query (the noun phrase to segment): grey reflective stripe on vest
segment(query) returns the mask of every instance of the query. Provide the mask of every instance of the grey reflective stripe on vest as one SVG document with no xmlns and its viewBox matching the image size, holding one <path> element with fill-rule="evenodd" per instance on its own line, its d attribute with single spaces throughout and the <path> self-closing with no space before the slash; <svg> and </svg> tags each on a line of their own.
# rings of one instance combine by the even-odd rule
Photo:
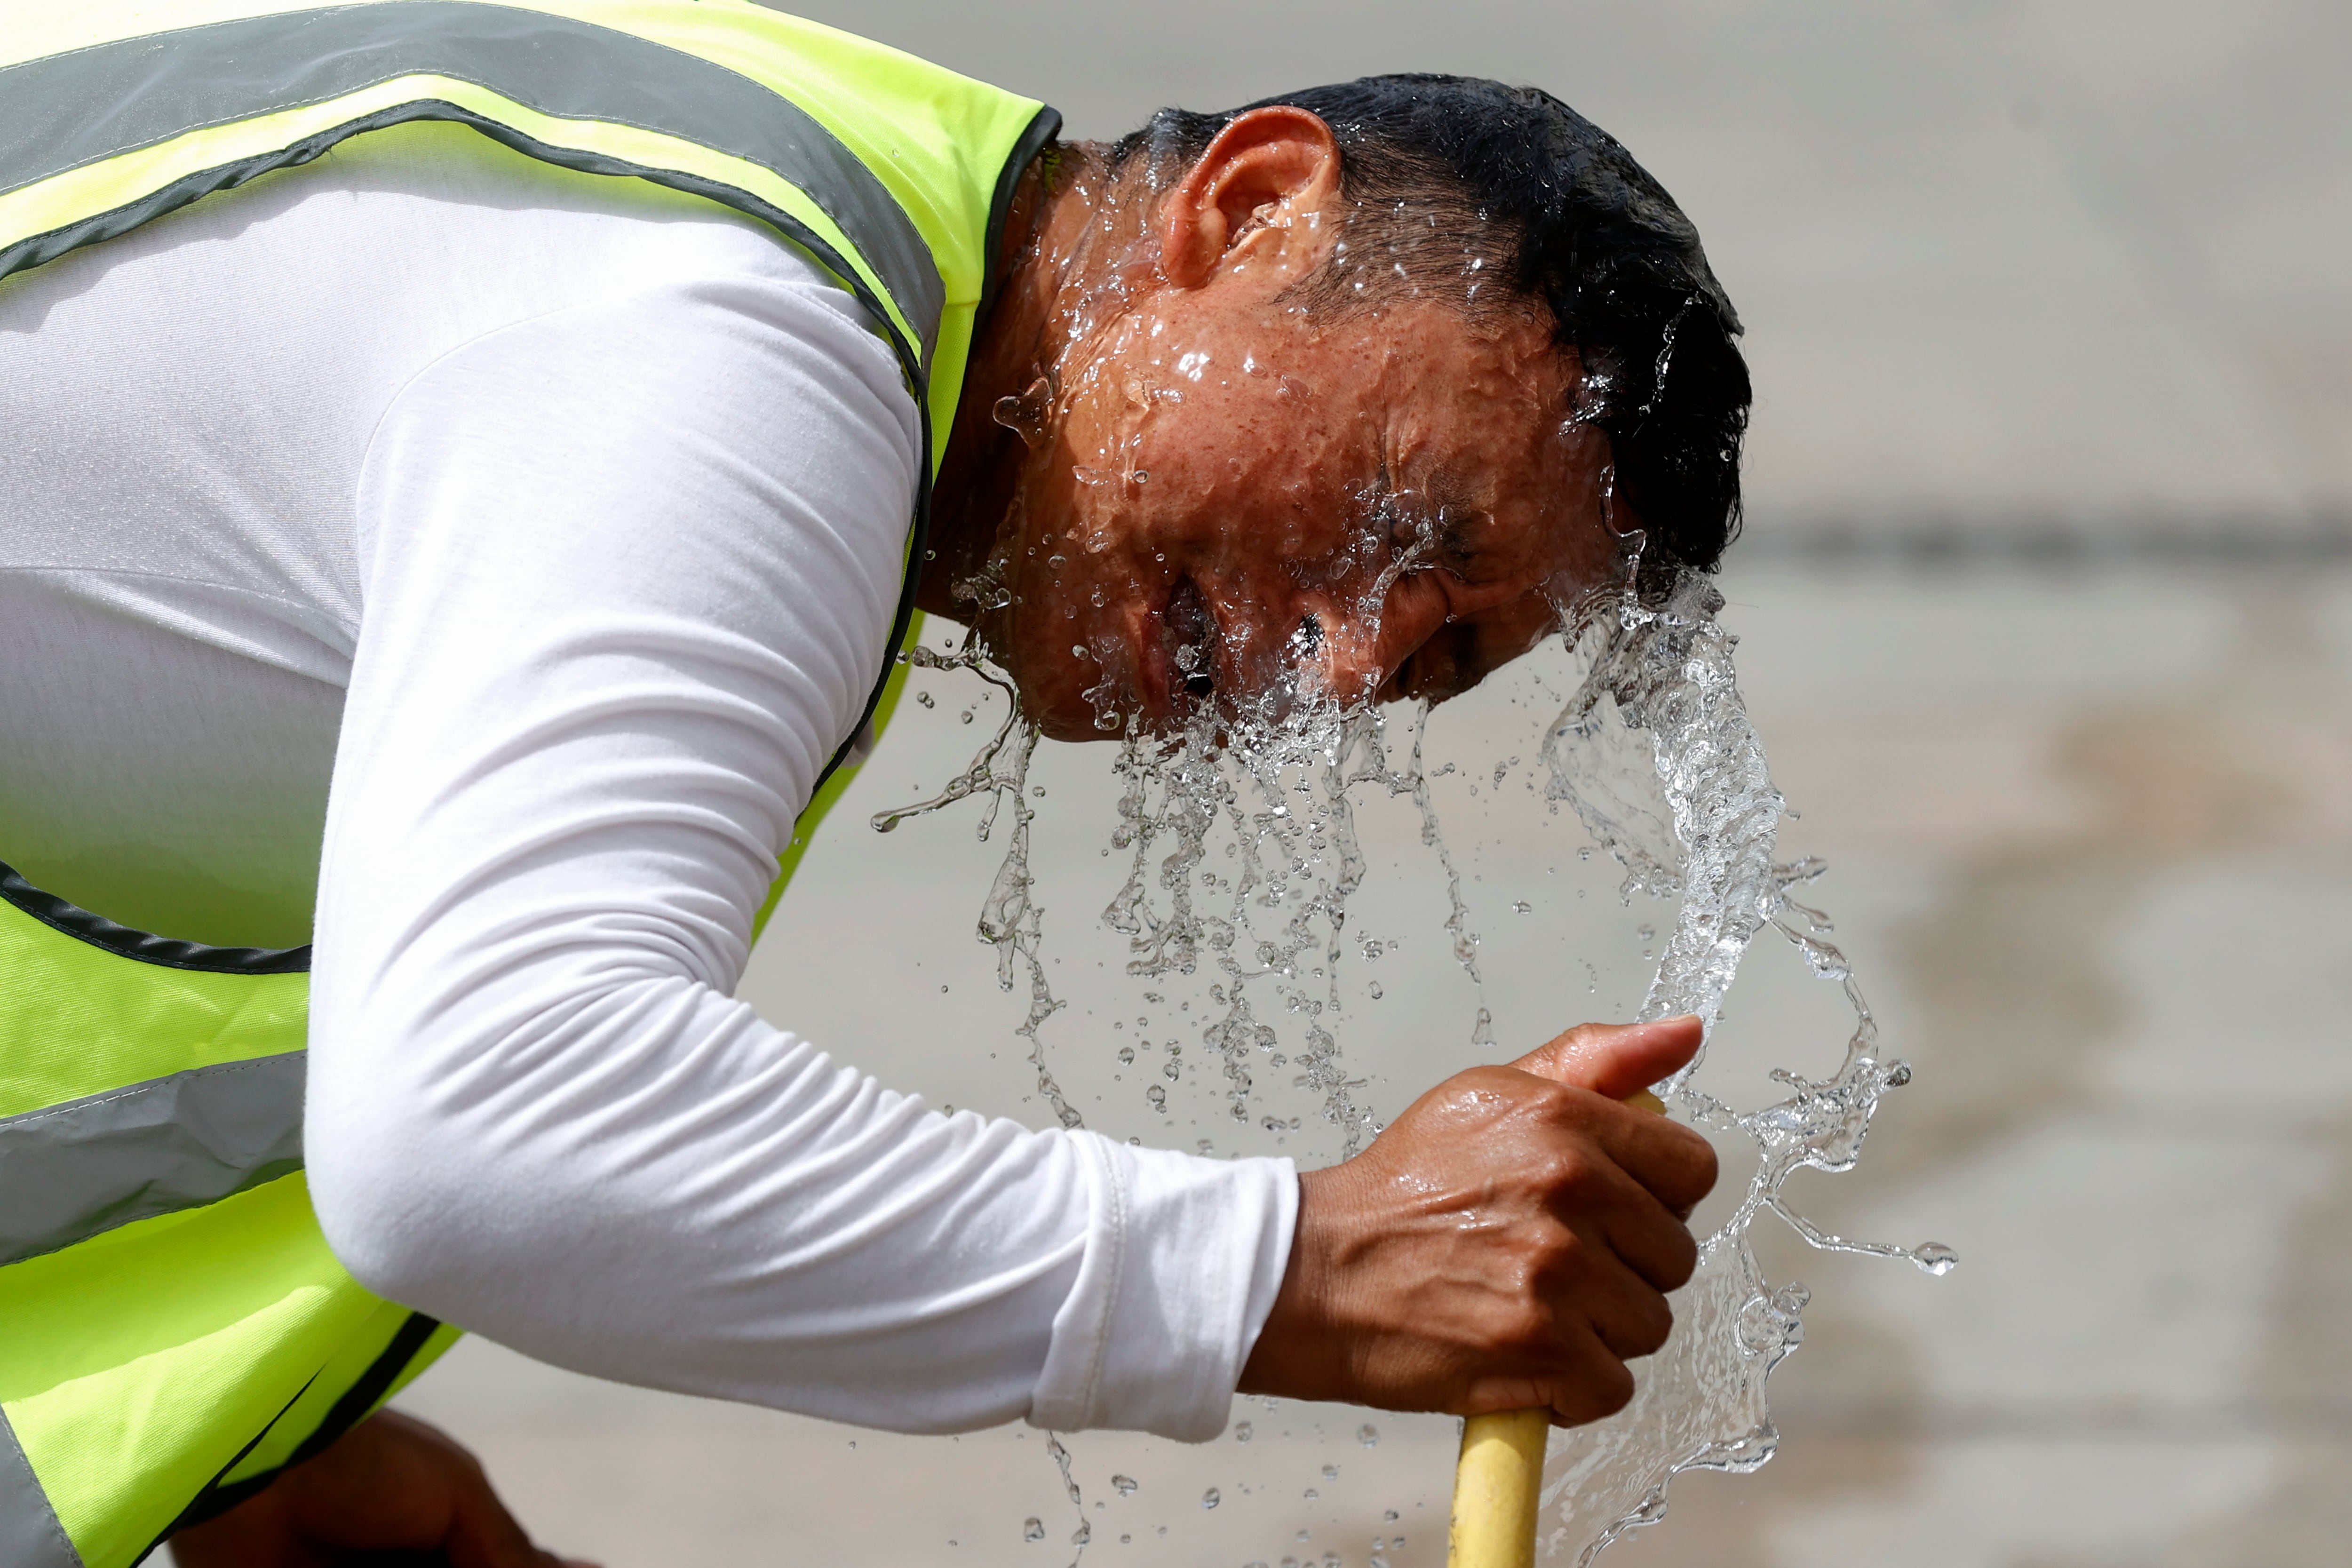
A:
<svg viewBox="0 0 2352 1568">
<path fill-rule="evenodd" d="M 83 1568 L 82 1561 L 64 1530 L 6 1419 L 5 1410 L 0 1410 L 0 1568 Z"/>
<path fill-rule="evenodd" d="M 207 1205 L 300 1169 L 305 1055 L 300 1051 L 197 1068 L 2 1120 L 0 1128 L 0 1267 L 61 1249 L 134 1221 Z"/>
<path fill-rule="evenodd" d="M 712 61 L 624 32 L 545 13 L 470 0 L 397 0 L 245 18 L 114 41 L 0 68 L 0 194 L 192 131 L 327 100 L 410 74 L 433 74 L 469 81 L 551 117 L 623 124 L 677 137 L 762 165 L 808 195 L 857 247 L 921 338 L 921 363 L 928 371 L 945 303 L 945 287 L 928 245 L 902 207 L 858 158 L 815 119 L 767 87 Z"/>
</svg>

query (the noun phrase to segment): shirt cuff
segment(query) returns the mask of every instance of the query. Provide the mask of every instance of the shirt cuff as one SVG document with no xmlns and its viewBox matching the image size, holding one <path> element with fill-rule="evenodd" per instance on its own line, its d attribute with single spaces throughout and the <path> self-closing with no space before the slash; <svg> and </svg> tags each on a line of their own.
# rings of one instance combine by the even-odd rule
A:
<svg viewBox="0 0 2352 1568">
<path fill-rule="evenodd" d="M 1088 1237 L 1076 1281 L 1055 1319 L 1050 1344 L 1027 1418 L 1032 1426 L 1066 1431 L 1100 1427 L 1139 1430 L 1187 1442 L 1207 1441 L 1223 1432 L 1240 1373 L 1270 1310 L 1287 1264 L 1298 1204 L 1297 1171 L 1289 1159 L 1215 1160 L 1122 1144 L 1091 1132 L 1070 1133 L 1091 1184 Z"/>
</svg>

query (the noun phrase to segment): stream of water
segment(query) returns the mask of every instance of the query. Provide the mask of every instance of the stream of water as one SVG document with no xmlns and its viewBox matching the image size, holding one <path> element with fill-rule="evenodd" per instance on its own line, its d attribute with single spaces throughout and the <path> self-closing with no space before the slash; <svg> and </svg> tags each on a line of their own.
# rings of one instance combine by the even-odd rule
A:
<svg viewBox="0 0 2352 1568">
<path fill-rule="evenodd" d="M 1906 1258 L 1934 1275 L 1958 1261 L 1949 1247 L 1857 1242 L 1827 1233 L 1790 1205 L 1782 1188 L 1798 1169 L 1844 1172 L 1854 1166 L 1881 1095 L 1909 1081 L 1908 1066 L 1881 1054 L 1876 1025 L 1822 914 L 1790 896 L 1826 869 L 1818 859 L 1781 864 L 1772 858 L 1783 806 L 1736 682 L 1733 638 L 1714 619 L 1722 601 L 1706 579 L 1690 576 L 1655 610 L 1627 595 L 1607 604 L 1570 633 L 1585 679 L 1543 740 L 1551 797 L 1570 804 L 1592 837 L 1624 867 L 1628 891 L 1681 900 L 1679 916 L 1639 1015 L 1645 1019 L 1696 1014 L 1713 1035 L 1724 999 L 1750 941 L 1769 924 L 1793 944 L 1815 975 L 1841 984 L 1856 1020 L 1837 1071 L 1818 1082 L 1776 1068 L 1789 1096 L 1753 1112 L 1738 1110 L 1705 1089 L 1705 1052 L 1657 1092 L 1696 1127 L 1751 1142 L 1756 1155 L 1740 1203 L 1702 1245 L 1696 1276 L 1675 1298 L 1674 1332 L 1663 1351 L 1635 1364 L 1637 1394 L 1616 1416 L 1554 1436 L 1547 1467 L 1545 1501 L 1557 1511 L 1548 1545 L 1586 1565 L 1627 1531 L 1662 1519 L 1672 1476 L 1693 1468 L 1751 1471 L 1771 1459 L 1780 1441 L 1765 1398 L 1769 1373 L 1801 1340 L 1805 1287 L 1764 1280 L 1748 1238 L 1751 1223 L 1769 1210 L 1815 1247 Z"/>
</svg>

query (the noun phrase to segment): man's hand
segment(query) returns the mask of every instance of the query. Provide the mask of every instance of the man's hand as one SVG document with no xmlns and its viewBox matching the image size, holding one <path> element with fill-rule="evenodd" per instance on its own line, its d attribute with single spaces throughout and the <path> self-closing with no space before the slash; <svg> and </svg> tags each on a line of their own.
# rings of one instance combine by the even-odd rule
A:
<svg viewBox="0 0 2352 1568">
<path fill-rule="evenodd" d="M 1714 1150 L 1696 1131 L 1619 1101 L 1688 1062 L 1702 1042 L 1698 1020 L 1679 1017 L 1640 1026 L 1580 1026 L 1512 1065 L 1464 1071 L 1421 1098 L 1355 1160 L 1302 1176 L 1299 1218 L 1287 1273 L 1239 1385 L 1245 1392 L 1461 1415 L 1542 1406 L 1562 1426 L 1595 1420 L 1623 1406 L 1634 1388 L 1624 1362 L 1662 1347 L 1673 1321 L 1664 1294 L 1690 1278 L 1697 1249 L 1683 1221 L 1716 1181 Z"/>
<path fill-rule="evenodd" d="M 498 1500 L 475 1458 L 437 1428 L 393 1411 L 383 1411 L 358 1426 L 317 1458 L 283 1473 L 270 1487 L 217 1519 L 176 1533 L 170 1543 L 178 1568 L 329 1568 L 334 1564 L 407 1561 L 461 1568 L 595 1568 L 539 1551 Z"/>
</svg>

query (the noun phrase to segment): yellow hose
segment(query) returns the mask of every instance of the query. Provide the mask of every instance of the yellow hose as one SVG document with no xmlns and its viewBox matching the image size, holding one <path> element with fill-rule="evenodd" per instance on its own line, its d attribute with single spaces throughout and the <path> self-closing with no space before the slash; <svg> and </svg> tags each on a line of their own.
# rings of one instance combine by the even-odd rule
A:
<svg viewBox="0 0 2352 1568">
<path fill-rule="evenodd" d="M 1448 1568 L 1533 1568 L 1542 1476 L 1549 1425 L 1548 1412 L 1540 1408 L 1475 1415 L 1465 1420 L 1457 1468 L 1449 1543 Z"/>
<path fill-rule="evenodd" d="M 1448 1568 L 1534 1568 L 1538 1512 L 1549 1424 L 1547 1410 L 1526 1409 L 1474 1415 L 1465 1420 L 1458 1461 L 1449 1540 Z M 1664 1104 L 1645 1089 L 1627 1098 L 1626 1103 L 1663 1115 Z"/>
</svg>

